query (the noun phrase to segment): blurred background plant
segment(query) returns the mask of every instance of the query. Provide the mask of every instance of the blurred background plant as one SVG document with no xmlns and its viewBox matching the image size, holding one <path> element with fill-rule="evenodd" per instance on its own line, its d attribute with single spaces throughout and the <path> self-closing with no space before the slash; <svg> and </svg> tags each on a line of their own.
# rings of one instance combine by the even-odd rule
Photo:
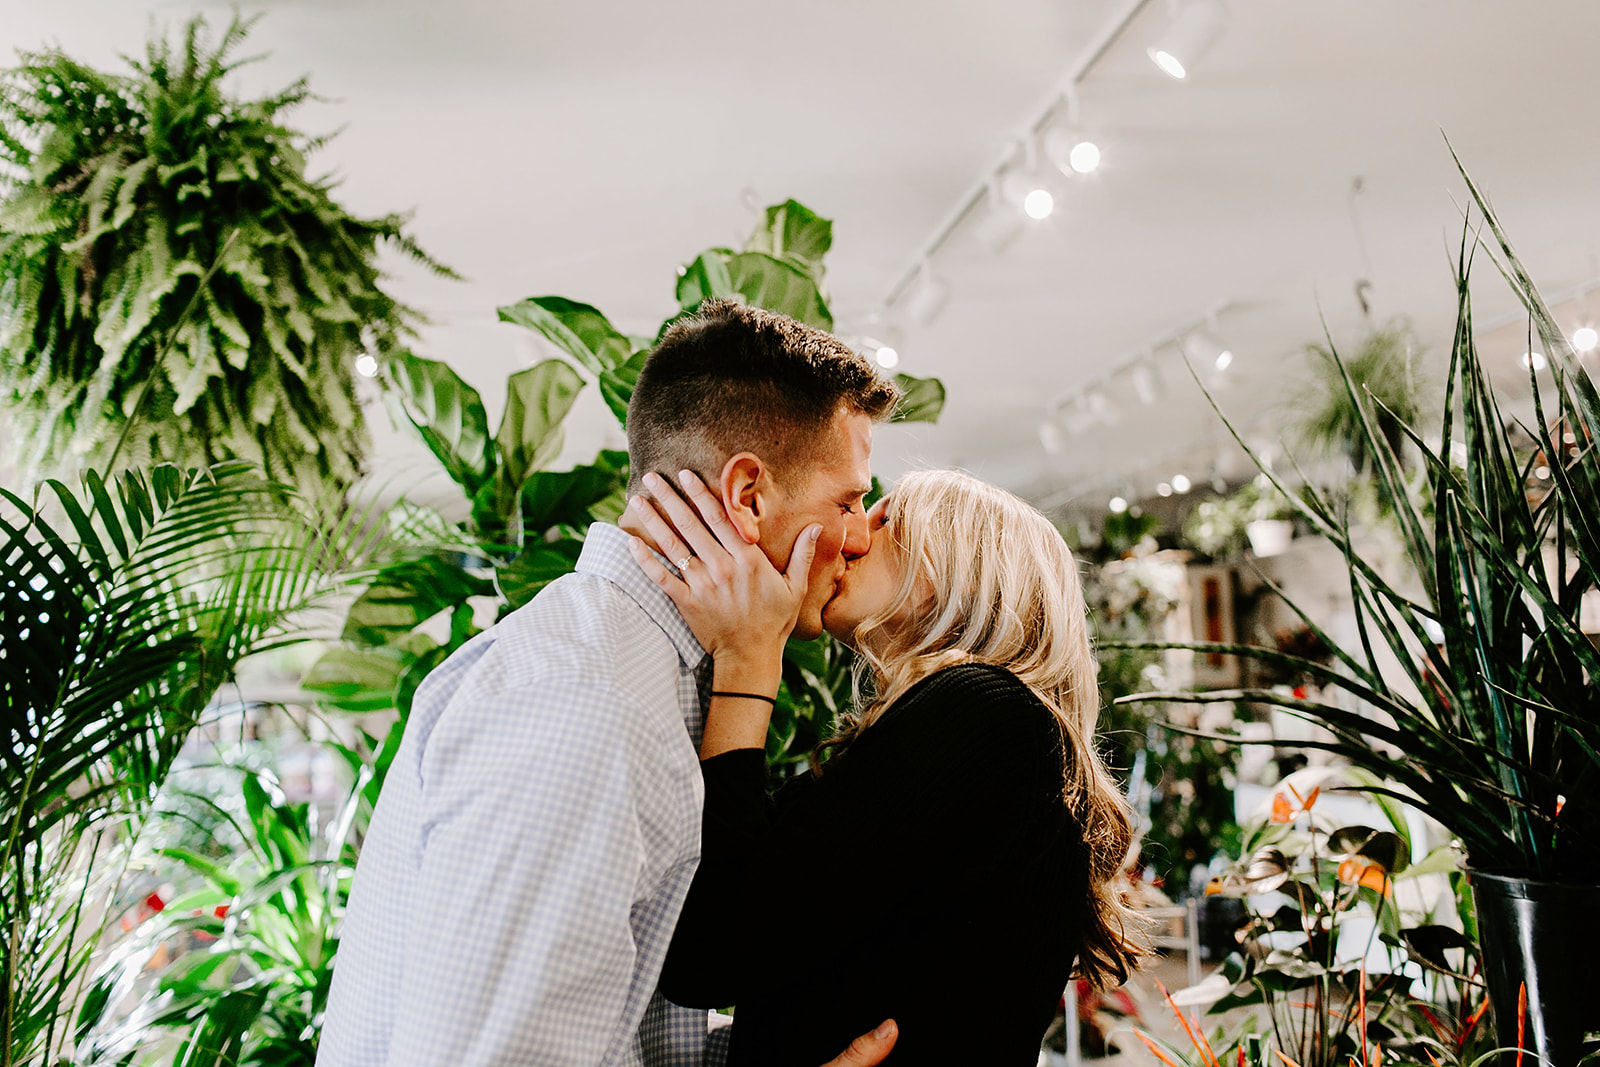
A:
<svg viewBox="0 0 1600 1067">
<path fill-rule="evenodd" d="M 376 547 L 365 515 L 349 508 L 331 521 L 286 488 L 236 461 L 194 473 L 167 466 L 125 473 L 107 484 L 91 470 L 81 491 L 50 480 L 47 496 L 30 501 L 0 490 L 16 517 L 0 514 L 0 659 L 8 758 L 0 762 L 0 928 L 6 929 L 0 1052 L 5 1063 L 55 1061 L 79 1036 L 73 1021 L 91 962 L 108 927 L 130 852 L 184 743 L 241 660 L 315 633 L 309 612 L 326 602 Z"/>
<path fill-rule="evenodd" d="M 1312 372 L 1308 380 L 1293 388 L 1290 402 L 1294 415 L 1285 432 L 1306 459 L 1344 458 L 1355 475 L 1371 477 L 1374 461 L 1363 426 L 1370 424 L 1394 455 L 1404 457 L 1405 427 L 1417 426 L 1425 411 L 1414 368 L 1422 353 L 1409 323 L 1398 319 L 1370 333 L 1350 355 L 1339 356 L 1330 343 L 1307 345 L 1306 352 Z M 1345 375 L 1358 387 L 1354 392 L 1345 387 Z"/>
<path fill-rule="evenodd" d="M 156 35 L 126 73 L 102 72 L 55 49 L 26 55 L 4 75 L 0 103 L 0 388 L 11 425 L 2 462 L 16 465 L 27 480 L 40 473 L 74 477 L 85 463 L 105 472 L 125 434 L 127 461 L 201 465 L 238 457 L 314 495 L 325 484 L 348 488 L 362 469 L 369 440 L 354 391 L 358 357 L 382 358 L 418 318 L 383 290 L 378 251 L 390 247 L 449 276 L 405 234 L 403 217 L 357 218 L 333 199 L 333 180 L 308 176 L 306 158 L 325 143 L 286 126 L 286 115 L 311 96 L 305 79 L 259 99 L 237 99 L 222 84 L 244 62 L 235 58 L 254 21 L 235 18 L 216 39 L 199 16 L 186 24 L 175 43 Z"/>
<path fill-rule="evenodd" d="M 1395 423 L 1422 459 L 1427 492 L 1410 491 L 1400 456 L 1353 376 L 1342 373 L 1377 489 L 1404 545 L 1404 574 L 1385 574 L 1363 550 L 1339 501 L 1308 483 L 1294 491 L 1262 464 L 1262 476 L 1289 499 L 1300 518 L 1335 546 L 1348 569 L 1360 650 L 1341 646 L 1292 603 L 1288 605 L 1335 656 L 1332 667 L 1255 644 L 1190 645 L 1295 668 L 1323 688 L 1305 697 L 1276 688 L 1147 695 L 1149 699 L 1199 702 L 1222 698 L 1260 702 L 1314 721 L 1330 733 L 1303 746 L 1332 752 L 1373 777 L 1368 792 L 1412 804 L 1460 839 L 1471 867 L 1483 955 L 1501 1045 L 1518 1043 L 1519 996 L 1526 995 L 1529 1048 L 1555 1062 L 1576 1062 L 1593 1014 L 1571 989 L 1565 954 L 1543 946 L 1600 902 L 1600 717 L 1595 703 L 1600 653 L 1583 628 L 1583 603 L 1600 585 L 1600 533 L 1591 514 L 1600 493 L 1600 455 L 1593 446 L 1600 423 L 1600 398 L 1479 191 L 1463 170 L 1477 215 L 1469 217 L 1455 268 L 1459 317 L 1446 381 L 1441 430 L 1431 445 L 1408 423 Z M 1471 315 L 1470 266 L 1479 251 L 1490 257 L 1512 287 L 1548 355 L 1551 383 L 1546 387 L 1528 361 L 1535 421 L 1518 429 L 1503 416 L 1475 343 Z M 1523 894 L 1514 910 L 1497 903 L 1507 892 Z M 1531 454 L 1517 450 L 1518 432 L 1538 445 Z M 1480 245 L 1477 225 L 1490 234 Z"/>
</svg>

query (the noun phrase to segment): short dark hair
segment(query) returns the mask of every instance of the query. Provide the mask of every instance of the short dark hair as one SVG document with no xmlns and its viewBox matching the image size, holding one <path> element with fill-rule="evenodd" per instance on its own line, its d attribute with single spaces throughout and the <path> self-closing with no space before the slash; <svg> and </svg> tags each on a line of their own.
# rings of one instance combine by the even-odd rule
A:
<svg viewBox="0 0 1600 1067">
<path fill-rule="evenodd" d="M 626 422 L 633 487 L 651 470 L 669 476 L 684 468 L 714 479 L 729 456 L 745 451 L 757 454 L 786 484 L 805 479 L 815 458 L 817 445 L 841 407 L 879 421 L 888 418 L 902 395 L 896 385 L 880 376 L 866 358 L 829 334 L 783 315 L 727 299 L 706 302 L 696 315 L 672 325 L 645 361 L 631 397 Z"/>
</svg>

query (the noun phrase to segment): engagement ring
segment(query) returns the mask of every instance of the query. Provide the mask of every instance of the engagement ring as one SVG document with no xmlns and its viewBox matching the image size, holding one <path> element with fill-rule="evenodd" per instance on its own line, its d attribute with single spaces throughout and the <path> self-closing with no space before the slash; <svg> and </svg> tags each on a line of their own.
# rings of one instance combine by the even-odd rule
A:
<svg viewBox="0 0 1600 1067">
<path fill-rule="evenodd" d="M 680 571 L 686 570 L 687 567 L 694 557 L 690 555 L 677 562 L 677 566 Z"/>
</svg>

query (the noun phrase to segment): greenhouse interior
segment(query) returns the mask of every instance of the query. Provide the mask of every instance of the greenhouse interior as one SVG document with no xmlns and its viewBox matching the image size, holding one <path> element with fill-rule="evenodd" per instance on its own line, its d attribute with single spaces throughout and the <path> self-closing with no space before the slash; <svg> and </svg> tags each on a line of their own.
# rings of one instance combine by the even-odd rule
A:
<svg viewBox="0 0 1600 1067">
<path fill-rule="evenodd" d="M 7 743 L 0 766 L 0 1065 L 749 1067 L 967 1064 L 1150 1067 L 1563 1067 L 1600 1063 L 1600 1002 L 1581 977 L 1600 947 L 1600 140 L 1590 141 L 1600 4 L 1477 0 L 1010 0 L 993 4 L 288 0 L 0 0 L 0 679 Z"/>
</svg>

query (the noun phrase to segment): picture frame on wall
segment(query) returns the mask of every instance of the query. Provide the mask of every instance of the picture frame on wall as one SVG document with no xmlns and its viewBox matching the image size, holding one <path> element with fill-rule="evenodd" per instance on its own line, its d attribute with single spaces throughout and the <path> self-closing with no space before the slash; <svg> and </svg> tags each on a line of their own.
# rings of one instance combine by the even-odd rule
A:
<svg viewBox="0 0 1600 1067">
<path fill-rule="evenodd" d="M 1235 612 L 1235 576 L 1231 567 L 1217 565 L 1191 565 L 1188 569 L 1190 604 L 1195 640 L 1202 642 L 1233 643 L 1237 640 Z M 1214 653 L 1197 653 L 1193 659 L 1194 686 L 1199 689 L 1219 689 L 1239 686 L 1242 677 L 1239 657 Z"/>
</svg>

